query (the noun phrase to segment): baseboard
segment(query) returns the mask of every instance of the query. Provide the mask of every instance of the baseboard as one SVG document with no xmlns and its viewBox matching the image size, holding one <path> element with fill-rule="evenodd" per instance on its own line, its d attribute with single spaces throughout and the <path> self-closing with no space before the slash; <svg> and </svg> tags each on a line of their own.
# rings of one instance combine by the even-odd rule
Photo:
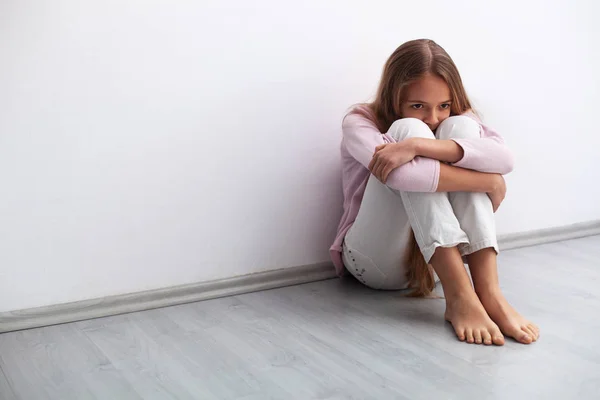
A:
<svg viewBox="0 0 600 400">
<path fill-rule="evenodd" d="M 600 220 L 580 223 L 563 226 L 537 230 L 501 235 L 499 235 L 498 239 L 500 250 L 507 250 L 561 241 L 591 236 L 600 235 Z"/>
<path fill-rule="evenodd" d="M 329 279 L 335 277 L 334 269 L 330 262 L 287 268 L 224 279 L 121 295 L 36 308 L 0 313 L 0 333 L 96 318 L 151 309 L 252 292 Z M 505 250 L 600 234 L 600 220 L 559 227 L 499 236 L 499 247 Z"/>
</svg>

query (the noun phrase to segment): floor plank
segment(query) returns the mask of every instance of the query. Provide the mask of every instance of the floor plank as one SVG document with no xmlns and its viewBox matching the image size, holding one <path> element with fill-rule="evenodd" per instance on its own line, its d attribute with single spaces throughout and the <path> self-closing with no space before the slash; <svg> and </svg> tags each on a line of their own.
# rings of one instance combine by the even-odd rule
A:
<svg viewBox="0 0 600 400">
<path fill-rule="evenodd" d="M 350 279 L 331 280 L 136 313 L 0 335 L 0 399 L 200 399 L 433 399 L 504 399 L 509 398 L 600 399 L 600 345 L 597 340 L 600 324 L 600 236 L 502 252 L 498 260 L 503 291 L 515 307 L 542 327 L 541 341 L 527 347 L 510 340 L 504 347 L 475 346 L 457 342 L 450 325 L 443 320 L 444 299 L 408 299 L 397 292 L 373 291 Z"/>
<path fill-rule="evenodd" d="M 2 400 L 15 400 L 17 399 L 16 395 L 5 374 L 1 366 L 0 367 L 0 393 Z"/>
<path fill-rule="evenodd" d="M 136 399 L 140 398 L 121 376 L 121 374 L 83 334 L 72 324 L 62 325 L 4 334 L 0 335 L 0 366 L 11 383 L 16 395 L 23 399 L 102 399 L 111 398 Z"/>
</svg>

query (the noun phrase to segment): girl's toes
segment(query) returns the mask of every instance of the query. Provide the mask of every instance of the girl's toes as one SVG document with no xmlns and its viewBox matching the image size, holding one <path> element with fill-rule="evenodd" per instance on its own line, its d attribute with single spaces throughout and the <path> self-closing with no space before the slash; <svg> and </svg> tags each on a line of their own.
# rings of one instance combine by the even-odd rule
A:
<svg viewBox="0 0 600 400">
<path fill-rule="evenodd" d="M 462 328 L 458 328 L 460 329 L 455 329 L 455 331 L 456 335 L 460 342 L 461 341 L 465 341 L 466 339 L 465 330 Z"/>
<path fill-rule="evenodd" d="M 526 330 L 522 328 L 514 337 L 519 342 L 524 344 L 528 344 L 532 343 L 533 339 L 531 335 Z"/>
<path fill-rule="evenodd" d="M 482 336 L 480 331 L 479 330 L 475 330 L 473 333 L 475 343 L 478 344 L 482 344 Z"/>
<path fill-rule="evenodd" d="M 482 339 L 484 344 L 487 345 L 491 345 L 492 343 L 492 337 L 490 333 L 486 330 L 484 330 L 482 334 Z"/>
<path fill-rule="evenodd" d="M 537 339 L 537 335 L 534 329 L 529 325 L 523 328 L 523 330 L 527 332 L 529 332 L 528 333 L 532 339 L 532 340 L 534 343 Z"/>
<path fill-rule="evenodd" d="M 501 346 L 505 344 L 504 336 L 502 334 L 499 329 L 496 329 L 491 332 L 492 337 L 492 341 L 494 345 L 498 345 Z"/>
<path fill-rule="evenodd" d="M 466 341 L 469 343 L 474 343 L 474 338 L 472 329 L 468 328 L 466 331 Z"/>
<path fill-rule="evenodd" d="M 533 324 L 529 324 L 528 326 L 530 329 L 535 335 L 535 340 L 537 340 L 538 339 L 540 334 L 539 329 L 536 325 Z"/>
</svg>

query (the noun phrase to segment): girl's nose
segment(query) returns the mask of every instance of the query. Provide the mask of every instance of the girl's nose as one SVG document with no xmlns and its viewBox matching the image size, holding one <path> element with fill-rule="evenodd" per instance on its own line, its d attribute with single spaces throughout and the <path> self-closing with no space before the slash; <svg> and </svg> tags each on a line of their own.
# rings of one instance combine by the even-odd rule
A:
<svg viewBox="0 0 600 400">
<path fill-rule="evenodd" d="M 425 123 L 431 125 L 437 125 L 438 121 L 439 121 L 439 117 L 436 112 L 435 110 L 431 110 L 426 116 L 424 120 Z"/>
</svg>

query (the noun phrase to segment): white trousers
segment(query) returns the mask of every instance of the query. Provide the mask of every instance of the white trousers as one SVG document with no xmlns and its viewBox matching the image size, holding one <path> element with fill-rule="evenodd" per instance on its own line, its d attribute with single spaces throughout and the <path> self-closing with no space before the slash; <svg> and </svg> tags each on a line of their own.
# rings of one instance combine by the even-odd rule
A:
<svg viewBox="0 0 600 400">
<path fill-rule="evenodd" d="M 425 260 L 429 262 L 437 247 L 447 247 L 458 246 L 460 253 L 464 256 L 492 246 L 498 253 L 494 215 L 491 201 L 485 193 L 458 192 L 444 193 L 399 192 L 388 187 L 370 175 L 357 218 L 345 237 L 342 256 L 346 269 L 360 281 L 371 288 L 393 290 L 408 288 L 406 259 L 410 247 L 411 227 Z M 446 119 L 439 126 L 436 132 L 437 139 L 468 138 L 480 138 L 480 125 L 472 119 L 464 116 L 454 116 Z M 393 123 L 388 134 L 398 142 L 411 137 L 436 138 L 425 122 L 412 118 L 404 118 Z"/>
</svg>

